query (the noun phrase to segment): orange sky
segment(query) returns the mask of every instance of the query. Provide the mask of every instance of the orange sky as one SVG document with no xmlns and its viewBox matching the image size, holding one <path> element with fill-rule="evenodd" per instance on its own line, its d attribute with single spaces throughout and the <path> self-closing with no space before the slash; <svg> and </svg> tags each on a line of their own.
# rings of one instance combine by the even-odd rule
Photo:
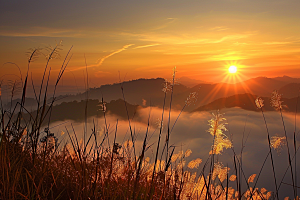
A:
<svg viewBox="0 0 300 200">
<path fill-rule="evenodd" d="M 6 62 L 13 62 L 17 64 L 25 76 L 27 67 L 26 63 L 27 59 L 26 54 L 29 48 L 42 48 L 40 56 L 33 63 L 30 68 L 33 79 L 38 82 L 45 66 L 46 47 L 53 46 L 61 40 L 63 44 L 59 59 L 55 59 L 50 62 L 53 80 L 56 75 L 69 48 L 73 45 L 72 58 L 65 72 L 63 80 L 66 85 L 83 84 L 85 69 L 85 57 L 87 63 L 90 83 L 90 87 L 97 87 L 104 83 L 119 82 L 119 71 L 123 80 L 127 80 L 140 78 L 171 77 L 172 67 L 177 66 L 177 77 L 185 76 L 191 78 L 211 82 L 223 82 L 229 66 L 235 64 L 238 68 L 239 78 L 242 80 L 258 76 L 266 76 L 270 77 L 287 75 L 294 77 L 300 77 L 300 14 L 298 10 L 300 3 L 295 0 L 278 1 L 240 0 L 201 1 L 182 1 L 178 0 L 154 1 L 146 1 L 130 0 L 128 1 L 103 2 L 91 1 L 83 2 L 79 1 L 65 2 L 57 1 L 45 2 L 35 1 L 23 2 L 15 1 L 3 2 L 0 11 L 0 60 L 1 66 L 0 77 L 12 78 L 14 74 L 19 74 L 18 68 Z"/>
</svg>

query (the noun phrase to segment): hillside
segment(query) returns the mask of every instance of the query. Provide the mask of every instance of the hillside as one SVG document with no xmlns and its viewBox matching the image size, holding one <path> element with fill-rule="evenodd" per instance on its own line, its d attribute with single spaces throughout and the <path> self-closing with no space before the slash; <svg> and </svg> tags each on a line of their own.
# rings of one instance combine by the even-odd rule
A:
<svg viewBox="0 0 300 200">
<path fill-rule="evenodd" d="M 68 120 L 73 120 L 79 122 L 83 122 L 85 119 L 85 115 L 86 101 L 81 101 L 79 102 L 75 101 L 70 102 L 64 102 L 58 105 L 53 106 L 50 120 L 51 124 L 52 122 Z M 118 117 L 116 118 L 123 119 L 127 119 L 127 114 L 125 106 L 124 101 L 120 99 L 116 100 L 113 100 L 106 104 L 106 115 L 114 115 Z M 103 117 L 103 111 L 101 110 L 100 101 L 96 99 L 96 100 L 89 99 L 87 106 L 87 118 L 92 117 Z M 139 106 L 126 103 L 128 111 L 129 117 L 132 118 L 136 113 Z M 44 123 L 47 123 L 49 119 L 49 112 L 45 118 Z M 36 111 L 30 113 L 34 118 L 36 115 Z M 29 119 L 29 114 L 25 114 L 23 118 Z M 48 110 L 49 106 L 45 109 Z"/>
<path fill-rule="evenodd" d="M 270 78 L 264 77 L 258 77 L 234 84 L 222 83 L 211 84 L 207 83 L 202 83 L 190 88 L 181 84 L 176 84 L 174 87 L 172 102 L 173 109 L 178 110 L 182 109 L 189 94 L 193 92 L 198 92 L 198 99 L 196 103 L 186 108 L 186 111 L 191 111 L 204 105 L 208 105 L 216 100 L 240 94 L 250 94 L 256 96 L 270 97 L 272 92 L 276 89 L 285 98 L 294 98 L 298 96 L 300 86 L 299 79 L 285 76 L 283 77 Z M 86 92 L 75 95 L 62 95 L 55 98 L 54 105 L 58 105 L 64 102 L 71 102 L 75 101 L 79 102 L 83 101 L 88 97 L 90 99 L 96 99 L 100 100 L 103 96 L 104 101 L 109 102 L 113 100 L 121 99 L 125 98 L 126 102 L 133 105 L 140 105 L 162 107 L 164 100 L 164 94 L 162 90 L 165 80 L 162 78 L 158 78 L 154 79 L 140 79 L 113 84 L 103 85 L 98 88 L 91 88 Z M 25 107 L 30 111 L 35 109 L 37 104 L 33 98 L 28 97 L 25 102 L 26 102 Z M 13 108 L 17 102 L 20 102 L 20 99 L 15 99 L 12 103 L 8 103 L 4 106 L 6 109 Z M 170 92 L 166 96 L 166 102 L 170 102 Z M 47 102 L 50 103 L 52 99 L 51 97 Z M 164 106 L 169 107 L 168 103 Z M 247 102 L 247 98 L 244 98 L 245 101 Z M 240 103 L 242 106 L 243 102 Z"/>
<path fill-rule="evenodd" d="M 193 112 L 200 111 L 204 111 L 221 110 L 227 108 L 232 108 L 237 107 L 246 110 L 255 111 L 259 111 L 261 110 L 257 108 L 255 104 L 255 100 L 258 96 L 247 93 L 246 94 L 242 94 L 234 95 L 229 97 L 223 98 L 218 99 L 212 102 L 205 105 L 201 106 L 194 110 L 193 111 Z M 296 110 L 298 98 L 297 97 L 289 99 L 287 98 L 282 98 L 283 104 L 282 102 L 283 108 L 283 110 L 289 112 L 295 112 Z M 275 111 L 275 107 L 274 109 L 270 104 L 270 97 L 261 97 L 264 101 L 264 105 L 263 110 L 266 111 Z"/>
</svg>

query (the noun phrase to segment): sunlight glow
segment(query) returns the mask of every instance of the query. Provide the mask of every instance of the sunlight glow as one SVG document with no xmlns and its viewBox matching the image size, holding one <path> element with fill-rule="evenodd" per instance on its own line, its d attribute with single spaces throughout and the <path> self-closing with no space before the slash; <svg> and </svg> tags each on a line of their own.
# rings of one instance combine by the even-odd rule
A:
<svg viewBox="0 0 300 200">
<path fill-rule="evenodd" d="M 200 104 L 207 104 L 212 101 L 216 99 L 220 94 L 221 92 L 224 96 L 228 96 L 241 93 L 242 90 L 244 94 L 245 92 L 249 94 L 249 96 L 247 95 L 252 102 L 253 98 L 250 94 L 253 94 L 248 84 L 258 84 L 254 82 L 248 83 L 242 82 L 248 79 L 250 79 L 243 73 L 247 72 L 247 66 L 243 65 L 244 64 L 238 61 L 228 61 L 222 65 L 219 69 L 223 71 L 219 76 L 216 76 L 222 81 L 218 84 L 216 84 L 214 88 L 208 92 L 206 96 L 201 100 Z M 234 73 L 230 73 L 231 69 L 233 69 Z"/>
<path fill-rule="evenodd" d="M 237 71 L 237 67 L 235 66 L 230 66 L 228 70 L 230 74 L 231 73 L 236 73 Z"/>
</svg>

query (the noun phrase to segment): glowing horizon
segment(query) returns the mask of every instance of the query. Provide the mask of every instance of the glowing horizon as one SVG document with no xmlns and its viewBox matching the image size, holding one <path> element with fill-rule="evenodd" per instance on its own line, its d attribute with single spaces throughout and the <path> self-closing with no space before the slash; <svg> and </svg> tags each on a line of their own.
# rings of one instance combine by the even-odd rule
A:
<svg viewBox="0 0 300 200">
<path fill-rule="evenodd" d="M 18 65 L 23 75 L 27 72 L 27 58 L 26 53 L 29 48 L 43 48 L 42 52 L 39 56 L 30 66 L 30 72 L 34 80 L 38 80 L 42 76 L 45 63 L 45 57 L 49 45 L 53 46 L 63 39 L 63 49 L 59 51 L 60 59 L 51 60 L 50 65 L 53 71 L 52 75 L 54 80 L 68 51 L 73 44 L 72 57 L 63 77 L 66 85 L 84 85 L 84 74 L 87 67 L 91 86 L 98 86 L 102 84 L 117 82 L 121 79 L 129 80 L 141 78 L 153 78 L 158 77 L 169 78 L 172 68 L 176 65 L 179 77 L 186 77 L 207 82 L 219 82 L 224 81 L 229 83 L 261 76 L 273 77 L 285 75 L 295 77 L 300 77 L 299 40 L 300 31 L 297 27 L 300 15 L 297 9 L 300 3 L 290 0 L 280 3 L 275 1 L 271 7 L 266 3 L 256 0 L 249 2 L 240 2 L 228 0 L 223 0 L 216 4 L 212 2 L 184 2 L 177 0 L 164 4 L 158 1 L 148 2 L 142 2 L 135 0 L 131 2 L 94 2 L 90 3 L 78 2 L 63 2 L 57 1 L 36 3 L 35 8 L 26 3 L 14 1 L 4 2 L 1 7 L 0 52 L 1 75 L 8 74 L 18 75 L 19 71 L 15 65 L 5 63 L 12 62 Z M 237 66 L 238 70 L 233 76 L 225 79 L 223 72 L 231 65 Z"/>
</svg>

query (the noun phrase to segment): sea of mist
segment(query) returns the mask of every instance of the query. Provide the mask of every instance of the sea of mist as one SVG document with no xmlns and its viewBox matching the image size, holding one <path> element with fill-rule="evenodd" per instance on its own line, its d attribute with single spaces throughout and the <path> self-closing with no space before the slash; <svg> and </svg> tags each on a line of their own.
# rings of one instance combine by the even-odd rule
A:
<svg viewBox="0 0 300 200">
<path fill-rule="evenodd" d="M 232 108 L 219 111 L 226 118 L 225 125 L 228 130 L 224 132 L 233 143 L 233 148 L 224 150 L 221 155 L 216 156 L 217 161 L 230 168 L 229 175 L 235 174 L 233 162 L 233 149 L 237 155 L 240 158 L 242 146 L 244 146 L 242 156 L 243 175 L 247 178 L 253 174 L 258 174 L 269 151 L 266 128 L 263 117 L 261 112 L 246 111 L 239 108 Z M 200 157 L 203 161 L 198 170 L 198 175 L 201 172 L 203 165 L 209 157 L 209 153 L 213 142 L 213 136 L 207 131 L 209 126 L 207 121 L 213 117 L 212 112 L 196 112 L 192 113 L 182 112 L 175 125 L 170 135 L 170 145 L 175 146 L 174 154 L 181 150 L 185 151 L 190 148 L 193 151 L 190 157 L 186 158 L 187 163 L 192 160 Z M 150 123 L 148 134 L 148 146 L 151 145 L 146 155 L 153 161 L 157 145 L 159 132 L 158 125 L 162 115 L 162 109 L 153 107 L 138 109 L 138 112 L 131 122 L 131 127 L 136 139 L 136 153 L 139 155 L 147 128 L 148 118 Z M 80 141 L 83 137 L 86 129 L 86 141 L 91 134 L 94 125 L 100 142 L 104 136 L 105 124 L 104 118 L 95 118 L 87 118 L 87 124 L 69 121 L 57 122 L 50 125 L 50 130 L 55 133 L 62 145 L 69 142 L 67 131 L 74 137 L 74 132 Z M 121 120 L 116 116 L 110 115 L 108 110 L 106 118 L 106 124 L 108 128 L 110 147 L 113 143 L 113 138 L 117 127 L 116 143 L 121 144 L 130 139 L 129 120 Z M 284 130 L 280 114 L 279 112 L 264 112 L 265 117 L 270 136 L 284 136 Z M 273 151 L 273 159 L 274 159 L 277 182 L 280 182 L 288 166 L 287 149 L 285 145 L 281 150 Z M 259 188 L 263 187 L 274 192 L 274 182 L 270 158 L 269 156 L 256 186 Z M 295 114 L 291 113 L 283 113 L 283 117 L 289 142 L 291 156 L 294 157 L 293 137 L 295 126 Z M 161 149 L 162 149 L 166 136 L 169 114 L 169 110 L 164 111 L 163 131 L 161 139 Z M 282 184 L 280 188 L 280 200 L 287 196 L 292 197 L 293 192 L 291 186 Z M 172 129 L 175 121 L 181 112 L 172 110 L 171 114 L 170 129 Z M 296 127 L 297 143 L 299 147 L 300 142 L 300 137 L 299 133 L 300 127 L 300 116 L 296 115 L 296 121 L 299 128 Z M 282 181 L 291 185 L 290 170 Z M 246 189 L 246 183 L 244 180 L 242 187 Z M 298 155 L 297 166 L 299 166 L 299 157 Z M 230 186 L 235 187 L 232 181 Z M 300 183 L 300 179 L 298 175 L 298 183 Z M 253 182 L 249 185 L 253 188 Z M 65 134 L 61 135 L 62 130 Z M 108 145 L 106 140 L 105 145 Z"/>
</svg>

